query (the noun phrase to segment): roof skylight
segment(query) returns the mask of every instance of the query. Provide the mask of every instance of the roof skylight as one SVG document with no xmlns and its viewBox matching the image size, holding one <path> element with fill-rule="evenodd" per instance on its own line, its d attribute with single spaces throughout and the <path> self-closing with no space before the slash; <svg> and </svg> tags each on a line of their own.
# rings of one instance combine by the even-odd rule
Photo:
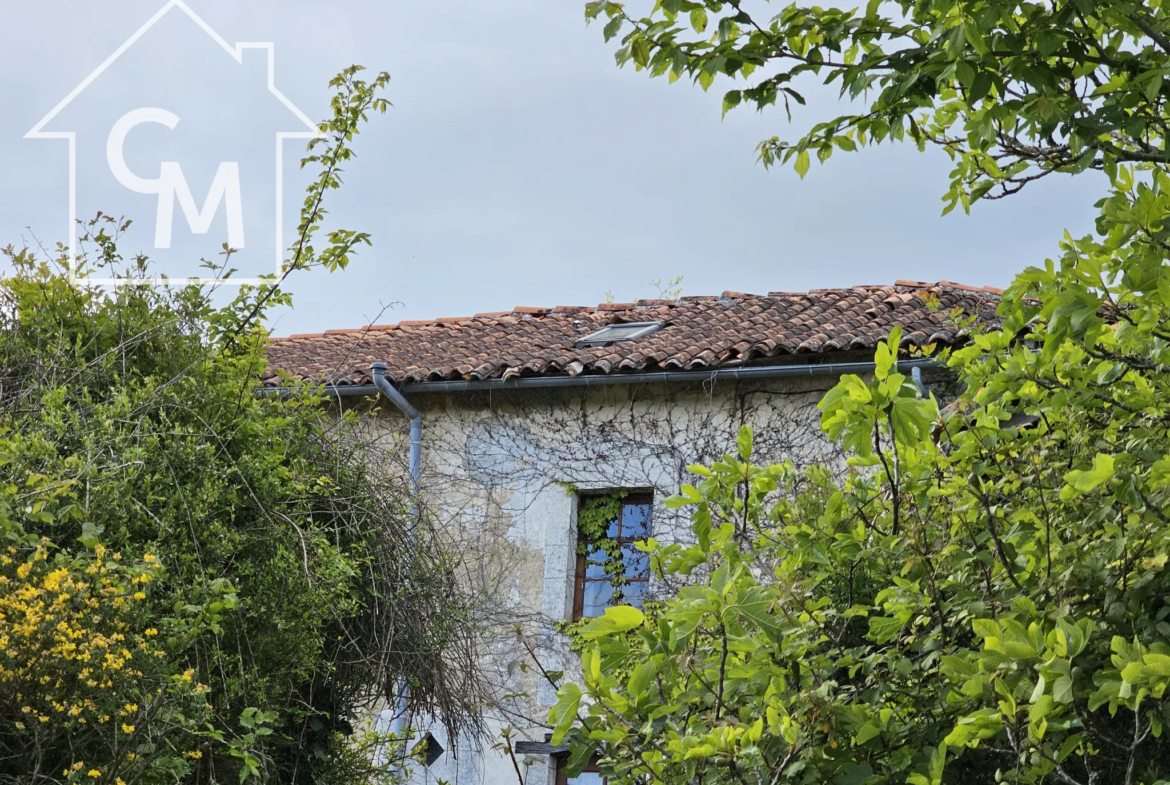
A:
<svg viewBox="0 0 1170 785">
<path fill-rule="evenodd" d="M 611 324 L 596 332 L 577 340 L 575 344 L 576 348 L 595 346 L 604 346 L 614 343 L 635 340 L 657 331 L 662 328 L 663 322 L 640 322 Z"/>
</svg>

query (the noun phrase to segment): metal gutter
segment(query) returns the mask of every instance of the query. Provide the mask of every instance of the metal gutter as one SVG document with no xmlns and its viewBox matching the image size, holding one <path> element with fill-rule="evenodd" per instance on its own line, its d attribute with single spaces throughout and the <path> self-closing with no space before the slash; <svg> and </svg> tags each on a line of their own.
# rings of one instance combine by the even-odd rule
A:
<svg viewBox="0 0 1170 785">
<path fill-rule="evenodd" d="M 688 382 L 711 382 L 727 380 L 749 380 L 794 377 L 873 373 L 876 364 L 869 362 L 853 362 L 723 368 L 699 371 L 664 371 L 567 376 L 550 376 L 516 377 L 507 379 L 463 380 L 443 380 L 406 383 L 390 388 L 401 396 L 407 394 L 510 390 L 515 389 L 571 387 L 591 387 L 651 383 Z M 330 397 L 376 396 L 382 389 L 376 384 L 358 385 L 331 385 L 325 387 L 325 394 Z M 937 360 L 921 358 L 897 362 L 899 371 L 913 373 L 914 368 L 934 368 L 943 367 Z M 266 388 L 270 394 L 292 394 L 296 388 Z"/>
</svg>

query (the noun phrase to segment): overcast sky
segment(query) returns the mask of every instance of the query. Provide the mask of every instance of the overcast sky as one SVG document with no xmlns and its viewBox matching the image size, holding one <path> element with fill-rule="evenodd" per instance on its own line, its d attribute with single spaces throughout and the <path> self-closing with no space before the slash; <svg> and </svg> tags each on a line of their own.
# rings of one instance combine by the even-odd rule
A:
<svg viewBox="0 0 1170 785">
<path fill-rule="evenodd" d="M 683 293 L 756 292 L 885 283 L 901 278 L 1005 285 L 1015 271 L 1055 255 L 1062 231 L 1088 232 L 1101 185 L 1094 177 L 1049 179 L 1008 200 L 978 205 L 971 215 L 940 216 L 949 163 L 943 154 L 899 146 L 836 156 L 801 180 L 789 169 L 767 171 L 755 161 L 753 147 L 763 136 L 789 136 L 838 108 L 833 92 L 815 91 L 790 127 L 781 108 L 760 114 L 742 108 L 719 120 L 719 92 L 617 69 L 599 26 L 585 27 L 582 0 L 516 0 L 406 3 L 399 0 L 188 0 L 190 8 L 227 42 L 274 42 L 276 87 L 306 116 L 317 121 L 328 114 L 328 78 L 351 62 L 392 73 L 390 112 L 373 120 L 355 143 L 358 156 L 330 207 L 335 224 L 372 233 L 373 241 L 343 273 L 314 273 L 294 283 L 296 306 L 273 323 L 276 335 L 361 326 L 395 303 L 379 322 L 454 316 L 526 306 L 591 305 L 612 294 L 620 301 L 656 295 L 650 280 L 684 275 Z M 128 168 L 146 179 L 162 160 L 180 160 L 197 208 L 203 204 L 220 161 L 238 161 L 249 238 L 240 269 L 265 272 L 272 267 L 274 210 L 275 132 L 298 130 L 296 116 L 267 93 L 263 52 L 248 52 L 239 65 L 187 16 L 172 10 L 45 128 L 77 133 L 78 213 L 88 217 L 98 208 L 137 219 L 122 249 L 157 256 L 173 275 L 193 273 L 192 263 L 226 240 L 225 212 L 216 215 L 206 236 L 193 236 L 177 205 L 171 251 L 155 250 L 156 196 L 130 192 L 114 181 L 106 156 L 106 139 L 113 122 L 132 108 L 163 107 L 183 119 L 173 131 L 156 124 L 131 131 L 124 148 Z M 61 0 L 3 1 L 1 22 L 7 32 L 0 78 L 0 245 L 65 240 L 69 203 L 68 145 L 63 139 L 27 139 L 23 136 L 161 8 L 164 0 L 119 0 L 116 5 Z M 295 165 L 303 141 L 289 140 L 284 157 L 285 243 L 290 240 L 304 182 Z"/>
</svg>

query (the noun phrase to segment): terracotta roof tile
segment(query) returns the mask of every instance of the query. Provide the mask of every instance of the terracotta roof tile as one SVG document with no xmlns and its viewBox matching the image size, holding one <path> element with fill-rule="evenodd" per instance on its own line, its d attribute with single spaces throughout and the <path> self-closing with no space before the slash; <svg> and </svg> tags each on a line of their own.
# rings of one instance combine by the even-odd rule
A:
<svg viewBox="0 0 1170 785">
<path fill-rule="evenodd" d="M 1000 292 L 992 287 L 977 288 L 959 284 L 898 281 L 895 285 L 815 290 L 811 292 L 773 292 L 763 297 L 726 291 L 722 297 L 709 296 L 598 305 L 595 309 L 561 305 L 555 309 L 522 307 L 509 311 L 401 323 L 273 339 L 268 346 L 269 365 L 263 382 L 273 387 L 282 383 L 281 376 L 340 384 L 369 384 L 371 361 L 387 362 L 389 378 L 396 383 L 444 379 L 486 379 L 536 375 L 570 375 L 653 370 L 688 370 L 802 354 L 872 349 L 895 324 L 904 326 L 903 345 L 956 344 L 964 339 L 950 318 L 955 308 L 993 326 Z M 633 341 L 577 348 L 576 341 L 612 323 L 662 321 L 662 329 Z"/>
</svg>

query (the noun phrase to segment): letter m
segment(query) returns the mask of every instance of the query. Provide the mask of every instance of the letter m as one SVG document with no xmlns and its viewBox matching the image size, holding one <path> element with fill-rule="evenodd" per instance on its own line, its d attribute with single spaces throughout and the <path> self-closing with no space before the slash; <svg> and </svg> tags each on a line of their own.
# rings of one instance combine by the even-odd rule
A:
<svg viewBox="0 0 1170 785">
<path fill-rule="evenodd" d="M 224 200 L 228 232 L 228 245 L 234 249 L 241 249 L 245 247 L 238 162 L 221 162 L 219 166 L 202 209 L 198 209 L 178 162 L 161 162 L 155 241 L 155 248 L 171 248 L 171 240 L 174 202 L 176 197 L 193 234 L 207 234 L 220 202 Z"/>
</svg>

